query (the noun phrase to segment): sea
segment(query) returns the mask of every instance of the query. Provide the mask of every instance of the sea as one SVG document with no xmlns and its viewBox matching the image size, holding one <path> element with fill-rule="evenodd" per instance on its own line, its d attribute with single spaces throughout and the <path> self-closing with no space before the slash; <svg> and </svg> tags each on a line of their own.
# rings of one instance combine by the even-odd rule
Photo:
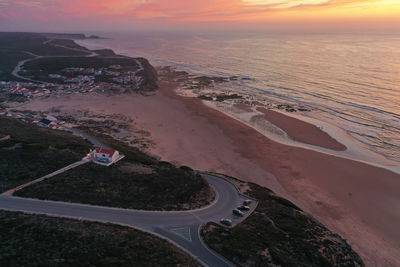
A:
<svg viewBox="0 0 400 267">
<path fill-rule="evenodd" d="M 170 66 L 196 74 L 227 77 L 236 76 L 243 78 L 224 85 L 217 85 L 215 90 L 252 94 L 275 103 L 304 105 L 311 110 L 311 116 L 328 123 L 332 124 L 346 132 L 349 137 L 360 146 L 385 158 L 390 165 L 400 166 L 400 34 L 370 33 L 366 34 L 342 33 L 294 33 L 230 32 L 139 31 L 120 33 L 95 33 L 108 38 L 79 41 L 79 43 L 90 48 L 110 48 L 121 54 L 137 57 L 146 57 L 154 66 Z"/>
</svg>

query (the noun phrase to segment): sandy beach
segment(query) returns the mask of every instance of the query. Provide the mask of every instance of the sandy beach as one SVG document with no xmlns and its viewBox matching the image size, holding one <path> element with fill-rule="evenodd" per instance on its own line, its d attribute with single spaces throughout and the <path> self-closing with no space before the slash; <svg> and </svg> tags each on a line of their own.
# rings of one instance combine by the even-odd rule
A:
<svg viewBox="0 0 400 267">
<path fill-rule="evenodd" d="M 174 93 L 177 83 L 162 81 L 158 92 L 151 96 L 131 95 L 104 96 L 100 95 L 73 95 L 36 99 L 20 107 L 21 110 L 49 111 L 54 108 L 65 111 L 86 110 L 99 113 L 122 114 L 132 119 L 135 126 L 151 133 L 150 139 L 155 143 L 147 150 L 152 154 L 180 165 L 186 165 L 196 169 L 223 173 L 265 186 L 292 201 L 315 217 L 333 231 L 338 233 L 347 240 L 360 255 L 368 266 L 400 266 L 400 233 L 399 229 L 400 215 L 400 175 L 382 168 L 301 148 L 289 146 L 272 141 L 257 131 L 224 114 L 203 104 L 200 99 L 180 96 Z M 263 110 L 267 119 L 281 127 L 290 135 L 299 141 L 336 150 L 344 150 L 346 147 L 318 128 L 284 115 Z"/>
</svg>

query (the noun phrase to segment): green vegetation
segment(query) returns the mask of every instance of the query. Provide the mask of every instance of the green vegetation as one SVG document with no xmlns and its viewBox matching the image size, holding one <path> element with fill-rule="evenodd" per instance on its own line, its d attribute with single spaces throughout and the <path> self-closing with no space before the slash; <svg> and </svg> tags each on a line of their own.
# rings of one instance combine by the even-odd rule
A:
<svg viewBox="0 0 400 267">
<path fill-rule="evenodd" d="M 196 261 L 166 241 L 146 233 L 122 226 L 58 218 L 36 215 L 31 215 L 13 212 L 0 211 L 0 266 L 7 266 L 200 266 Z"/>
<path fill-rule="evenodd" d="M 143 80 L 141 87 L 142 89 L 153 90 L 157 88 L 157 72 L 145 58 L 133 58 L 121 56 L 112 56 L 113 51 L 107 50 L 97 50 L 100 56 L 92 57 L 67 57 L 60 60 L 60 58 L 43 58 L 28 62 L 24 65 L 26 72 L 24 75 L 33 79 L 43 81 L 52 82 L 53 80 L 49 78 L 49 74 L 57 74 L 64 75 L 66 74 L 62 71 L 67 68 L 96 68 L 94 69 L 106 68 L 112 65 L 120 65 L 126 70 L 134 72 L 138 71 L 140 67 L 138 61 L 143 68 L 143 70 L 138 74 L 142 76 Z M 96 82 L 110 82 L 110 78 L 106 75 L 101 75 L 96 77 Z"/>
<path fill-rule="evenodd" d="M 0 66 L 0 80 L 17 80 L 10 74 L 19 61 L 32 57 L 29 53 L 40 56 L 45 56 L 46 58 L 35 60 L 28 62 L 24 65 L 24 77 L 32 78 L 36 80 L 47 82 L 55 82 L 47 75 L 55 73 L 64 74 L 60 71 L 68 67 L 88 68 L 105 68 L 111 65 L 121 65 L 127 70 L 134 72 L 143 67 L 143 70 L 137 74 L 142 76 L 141 90 L 153 90 L 157 88 L 157 72 L 145 58 L 133 58 L 117 55 L 112 50 L 106 49 L 93 51 L 99 56 L 91 57 L 86 57 L 93 52 L 79 45 L 69 38 L 85 39 L 85 35 L 67 34 L 50 34 L 28 33 L 14 33 L 0 32 L 0 61 L 2 66 Z M 110 80 L 100 76 L 96 78 L 96 82 L 108 81 Z M 62 60 L 59 59 L 62 55 Z"/>
<path fill-rule="evenodd" d="M 45 42 L 48 40 L 44 35 L 33 33 L 10 33 L 2 32 L 0 35 L 0 49 L 6 49 L 10 51 L 22 52 L 25 51 L 30 52 L 37 55 L 44 56 L 57 56 L 61 55 L 68 56 L 85 55 L 89 53 L 83 52 L 67 49 L 63 47 L 58 46 L 54 46 Z"/>
<path fill-rule="evenodd" d="M 17 78 L 12 75 L 11 74 L 15 67 L 17 66 L 18 62 L 29 58 L 33 56 L 31 56 L 22 52 L 5 49 L 0 49 L 0 57 L 1 61 L 0 68 L 0 80 L 16 80 Z"/>
<path fill-rule="evenodd" d="M 120 65 L 124 67 L 130 67 L 134 70 L 137 70 L 139 67 L 135 59 L 126 57 L 108 58 L 110 57 L 68 57 L 61 60 L 58 58 L 44 58 L 29 62 L 24 65 L 26 70 L 28 71 L 28 75 L 32 75 L 37 78 L 44 78 L 50 74 L 54 73 L 63 74 L 62 70 L 66 68 L 94 68 L 96 69 L 109 67 L 111 65 Z"/>
<path fill-rule="evenodd" d="M 231 261 L 239 266 L 364 266 L 362 260 L 340 236 L 331 232 L 309 215 L 303 212 L 291 202 L 277 196 L 271 191 L 255 184 L 249 183 L 250 190 L 245 193 L 255 198 L 259 201 L 256 211 L 243 222 L 233 228 L 225 228 L 213 223 L 206 225 L 202 230 L 202 235 L 207 245 Z"/>
<path fill-rule="evenodd" d="M 42 56 L 52 56 L 57 55 L 74 56 L 85 55 L 90 52 L 81 52 L 64 48 L 60 46 L 56 46 L 46 43 L 47 39 L 46 37 L 40 34 L 28 33 L 16 33 L 0 32 L 0 80 L 13 81 L 18 79 L 10 74 L 18 63 L 18 62 L 25 59 L 32 58 L 32 55 L 27 54 L 27 52 Z M 69 41 L 75 44 L 74 48 L 80 48 L 75 42 Z M 61 41 L 57 44 L 69 42 L 67 40 Z M 70 42 L 68 46 L 72 46 Z"/>
<path fill-rule="evenodd" d="M 204 179 L 189 168 L 178 168 L 168 162 L 160 162 L 139 151 L 107 136 L 99 135 L 95 137 L 127 156 L 122 160 L 108 168 L 94 164 L 87 164 L 28 187 L 16 192 L 17 196 L 92 204 L 96 205 L 151 210 L 180 210 L 191 209 L 203 206 L 211 202 L 213 198 L 213 194 L 208 184 Z"/>
<path fill-rule="evenodd" d="M 154 158 L 144 153 L 137 148 L 131 147 L 124 143 L 115 139 L 111 136 L 104 133 L 97 132 L 102 129 L 91 128 L 93 127 L 89 126 L 89 127 L 85 126 L 81 126 L 77 128 L 89 134 L 94 137 L 101 142 L 116 150 L 118 150 L 121 154 L 125 155 L 124 161 L 133 162 L 145 165 L 155 165 L 159 164 L 164 165 Z M 168 163 L 166 165 L 172 165 Z"/>
<path fill-rule="evenodd" d="M 113 51 L 103 50 L 98 50 L 99 53 L 106 56 L 88 57 L 70 57 L 61 59 L 57 58 L 44 58 L 28 62 L 24 66 L 27 71 L 26 76 L 43 81 L 51 81 L 48 76 L 50 74 L 66 74 L 61 71 L 67 68 L 93 68 L 97 69 L 102 68 L 106 68 L 112 65 L 119 65 L 126 69 L 133 71 L 137 71 L 140 67 L 138 61 L 143 66 L 144 70 L 140 73 L 145 81 L 143 86 L 153 89 L 157 87 L 156 80 L 157 82 L 157 72 L 145 58 L 133 58 L 121 56 L 113 57 L 108 56 Z M 109 80 L 99 75 L 96 79 L 97 82 L 107 81 Z"/>
<path fill-rule="evenodd" d="M 52 40 L 47 43 L 53 46 L 60 47 L 66 47 L 68 48 L 80 50 L 87 51 L 87 53 L 90 53 L 90 50 L 89 50 L 85 47 L 79 45 L 72 40 L 70 39 L 50 39 Z"/>
<path fill-rule="evenodd" d="M 86 141 L 67 132 L 49 129 L 40 127 L 19 121 L 19 120 L 4 117 L 0 119 L 0 136 L 10 136 L 10 140 L 0 141 L 0 190 L 3 191 L 40 177 L 80 160 L 89 150 L 91 146 Z"/>
</svg>

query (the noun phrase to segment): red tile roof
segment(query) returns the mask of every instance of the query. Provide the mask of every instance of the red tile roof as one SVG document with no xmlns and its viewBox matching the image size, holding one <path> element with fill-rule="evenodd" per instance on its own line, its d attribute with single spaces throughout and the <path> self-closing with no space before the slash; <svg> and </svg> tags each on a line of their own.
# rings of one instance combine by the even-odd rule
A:
<svg viewBox="0 0 400 267">
<path fill-rule="evenodd" d="M 111 157 L 117 152 L 114 150 L 107 149 L 101 148 L 96 148 L 95 151 L 97 153 L 106 154 L 110 157 Z"/>
</svg>

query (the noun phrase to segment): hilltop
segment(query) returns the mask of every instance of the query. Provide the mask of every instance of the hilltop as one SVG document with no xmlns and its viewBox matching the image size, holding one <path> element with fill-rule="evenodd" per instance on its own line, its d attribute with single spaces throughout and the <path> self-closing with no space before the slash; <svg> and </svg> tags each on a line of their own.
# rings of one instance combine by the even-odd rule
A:
<svg viewBox="0 0 400 267">
<path fill-rule="evenodd" d="M 134 58 L 115 54 L 111 49 L 95 50 L 90 50 L 77 44 L 74 40 L 100 38 L 96 36 L 87 37 L 80 34 L 54 34 L 32 33 L 20 33 L 0 32 L 0 59 L 2 63 L 0 67 L 0 98 L 7 100 L 16 96 L 27 99 L 37 95 L 41 96 L 56 93 L 68 93 L 77 92 L 86 93 L 94 91 L 109 94 L 152 91 L 157 89 L 157 72 L 146 58 Z"/>
</svg>

